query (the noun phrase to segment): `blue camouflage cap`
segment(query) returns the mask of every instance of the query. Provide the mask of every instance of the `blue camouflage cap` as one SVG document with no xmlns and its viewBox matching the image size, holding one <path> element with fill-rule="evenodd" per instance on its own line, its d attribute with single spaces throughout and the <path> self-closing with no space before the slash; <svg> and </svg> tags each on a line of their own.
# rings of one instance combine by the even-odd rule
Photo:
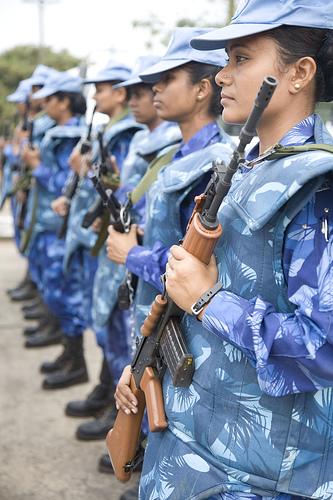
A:
<svg viewBox="0 0 333 500">
<path fill-rule="evenodd" d="M 44 87 L 33 94 L 32 99 L 39 99 L 48 97 L 60 91 L 64 92 L 68 92 L 81 93 L 82 89 L 82 84 L 83 80 L 79 77 L 74 76 L 67 72 L 57 72 L 57 74 L 51 76 L 45 83 Z"/>
<path fill-rule="evenodd" d="M 226 63 L 226 54 L 224 50 L 219 51 L 206 54 L 202 54 L 191 47 L 190 42 L 192 39 L 210 31 L 215 31 L 214 28 L 196 28 L 184 27 L 182 28 L 176 28 L 173 33 L 166 53 L 157 63 L 140 74 L 140 78 L 146 83 L 153 83 L 159 80 L 164 72 L 193 61 L 218 66 L 224 66 Z"/>
<path fill-rule="evenodd" d="M 22 103 L 26 102 L 31 92 L 31 83 L 30 79 L 25 79 L 21 81 L 20 81 L 18 86 L 16 90 L 11 94 L 6 97 L 7 101 L 17 103 Z"/>
<path fill-rule="evenodd" d="M 36 67 L 30 78 L 32 86 L 37 85 L 44 85 L 48 79 L 52 76 L 54 76 L 59 72 L 55 69 L 42 64 L 40 64 L 36 66 Z"/>
<path fill-rule="evenodd" d="M 309 0 L 240 0 L 236 12 L 231 21 L 230 25 L 224 27 L 210 32 L 198 37 L 194 37 L 191 41 L 191 46 L 196 49 L 207 51 L 224 48 L 230 40 L 231 40 L 263 32 L 284 25 L 299 26 L 303 27 L 327 29 L 333 29 L 333 7 L 329 7 L 330 1 L 324 0 L 317 0 L 313 2 Z"/>
<path fill-rule="evenodd" d="M 124 81 L 129 79 L 131 73 L 131 69 L 126 65 L 116 61 L 111 60 L 107 63 L 106 67 L 101 70 L 97 73 L 96 77 L 84 80 L 84 84 L 97 83 L 115 81 Z"/>
<path fill-rule="evenodd" d="M 114 85 L 113 88 L 127 87 L 138 84 L 143 83 L 143 81 L 139 75 L 146 69 L 150 67 L 160 60 L 160 57 L 152 55 L 148 55 L 146 56 L 142 56 L 138 58 L 130 75 L 129 79 L 121 83 Z"/>
</svg>

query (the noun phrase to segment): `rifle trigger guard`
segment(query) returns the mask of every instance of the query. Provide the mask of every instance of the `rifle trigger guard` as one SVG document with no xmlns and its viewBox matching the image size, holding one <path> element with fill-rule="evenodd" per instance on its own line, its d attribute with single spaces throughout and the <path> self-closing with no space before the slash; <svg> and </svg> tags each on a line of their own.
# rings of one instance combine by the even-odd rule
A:
<svg viewBox="0 0 333 500">
<path fill-rule="evenodd" d="M 120 215 L 119 213 L 120 220 L 124 228 L 125 233 L 128 233 L 130 229 L 130 225 L 131 225 L 129 214 L 126 205 L 122 205 L 120 209 Z"/>
</svg>

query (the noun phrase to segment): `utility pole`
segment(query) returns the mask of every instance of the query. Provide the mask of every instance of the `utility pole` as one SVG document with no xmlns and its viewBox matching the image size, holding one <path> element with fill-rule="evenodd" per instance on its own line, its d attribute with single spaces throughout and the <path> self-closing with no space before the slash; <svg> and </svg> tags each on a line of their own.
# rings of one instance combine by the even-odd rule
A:
<svg viewBox="0 0 333 500">
<path fill-rule="evenodd" d="M 39 46 L 38 58 L 38 62 L 41 63 L 43 62 L 43 47 L 45 46 L 44 25 L 44 18 L 45 6 L 52 3 L 56 3 L 59 1 L 57 0 L 23 0 L 24 2 L 37 4 L 38 10 L 38 23 L 39 41 L 38 48 Z"/>
</svg>

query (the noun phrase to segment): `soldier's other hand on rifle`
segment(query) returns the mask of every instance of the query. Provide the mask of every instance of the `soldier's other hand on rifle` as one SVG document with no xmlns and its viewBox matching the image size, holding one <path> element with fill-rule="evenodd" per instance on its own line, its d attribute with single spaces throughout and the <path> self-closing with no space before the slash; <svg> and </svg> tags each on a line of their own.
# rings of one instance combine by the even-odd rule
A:
<svg viewBox="0 0 333 500">
<path fill-rule="evenodd" d="M 110 164 L 111 170 L 114 174 L 119 175 L 120 175 L 120 170 L 117 163 L 116 157 L 113 155 L 111 155 L 110 158 Z"/>
<path fill-rule="evenodd" d="M 213 255 L 208 266 L 203 263 L 184 249 L 183 247 L 174 245 L 170 249 L 170 254 L 166 268 L 166 286 L 167 292 L 171 299 L 183 310 L 191 314 L 191 306 L 208 290 L 218 281 L 218 272 L 215 258 Z M 201 319 L 203 312 L 198 317 Z"/>
<path fill-rule="evenodd" d="M 93 222 L 91 226 L 91 228 L 95 233 L 99 233 L 101 231 L 102 225 L 102 219 L 101 217 L 97 217 Z"/>
<path fill-rule="evenodd" d="M 127 365 L 124 369 L 116 388 L 115 397 L 116 406 L 118 410 L 120 409 L 127 414 L 133 413 L 136 414 L 138 410 L 137 409 L 138 402 L 136 398 L 129 387 L 131 375 L 131 366 Z"/>
<path fill-rule="evenodd" d="M 69 164 L 72 170 L 75 172 L 80 175 L 85 175 L 87 172 L 90 166 L 90 156 L 89 154 L 85 155 L 81 155 L 80 151 L 78 147 L 74 148 L 69 158 Z"/>
<path fill-rule="evenodd" d="M 22 159 L 26 165 L 32 169 L 33 169 L 37 168 L 40 164 L 41 162 L 40 157 L 40 153 L 38 148 L 31 149 L 28 144 L 23 147 L 22 154 L 21 152 Z"/>
<path fill-rule="evenodd" d="M 115 230 L 111 224 L 108 228 L 109 236 L 106 243 L 107 247 L 107 254 L 109 259 L 118 264 L 125 264 L 129 251 L 134 247 L 138 245 L 138 232 L 141 231 L 136 224 L 133 224 L 130 229 L 129 233 L 121 233 Z"/>
<path fill-rule="evenodd" d="M 54 212 L 63 217 L 68 214 L 69 204 L 68 199 L 64 196 L 60 196 L 51 203 L 51 207 Z"/>
<path fill-rule="evenodd" d="M 27 195 L 25 191 L 21 189 L 20 189 L 16 191 L 15 197 L 17 201 L 17 202 L 22 204 L 26 202 L 27 198 Z"/>
</svg>

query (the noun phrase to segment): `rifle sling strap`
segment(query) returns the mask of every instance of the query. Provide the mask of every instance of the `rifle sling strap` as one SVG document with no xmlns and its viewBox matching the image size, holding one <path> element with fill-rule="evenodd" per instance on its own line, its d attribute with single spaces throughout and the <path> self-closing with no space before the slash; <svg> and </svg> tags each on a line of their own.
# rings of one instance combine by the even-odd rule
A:
<svg viewBox="0 0 333 500">
<path fill-rule="evenodd" d="M 179 146 L 172 148 L 167 152 L 163 155 L 154 159 L 149 165 L 145 174 L 142 178 L 137 186 L 133 190 L 129 195 L 131 201 L 133 205 L 136 204 L 149 189 L 150 187 L 156 179 L 159 172 L 164 166 L 170 163 Z"/>
<path fill-rule="evenodd" d="M 110 215 L 109 213 L 106 209 L 102 217 L 101 228 L 96 241 L 90 252 L 92 256 L 97 257 L 107 238 L 108 234 L 108 227 L 110 223 Z"/>
<path fill-rule="evenodd" d="M 299 146 L 285 146 L 277 145 L 273 152 L 265 159 L 269 160 L 273 160 L 281 158 L 288 156 L 311 151 L 324 151 L 333 154 L 333 145 L 325 144 L 306 144 Z"/>
</svg>

